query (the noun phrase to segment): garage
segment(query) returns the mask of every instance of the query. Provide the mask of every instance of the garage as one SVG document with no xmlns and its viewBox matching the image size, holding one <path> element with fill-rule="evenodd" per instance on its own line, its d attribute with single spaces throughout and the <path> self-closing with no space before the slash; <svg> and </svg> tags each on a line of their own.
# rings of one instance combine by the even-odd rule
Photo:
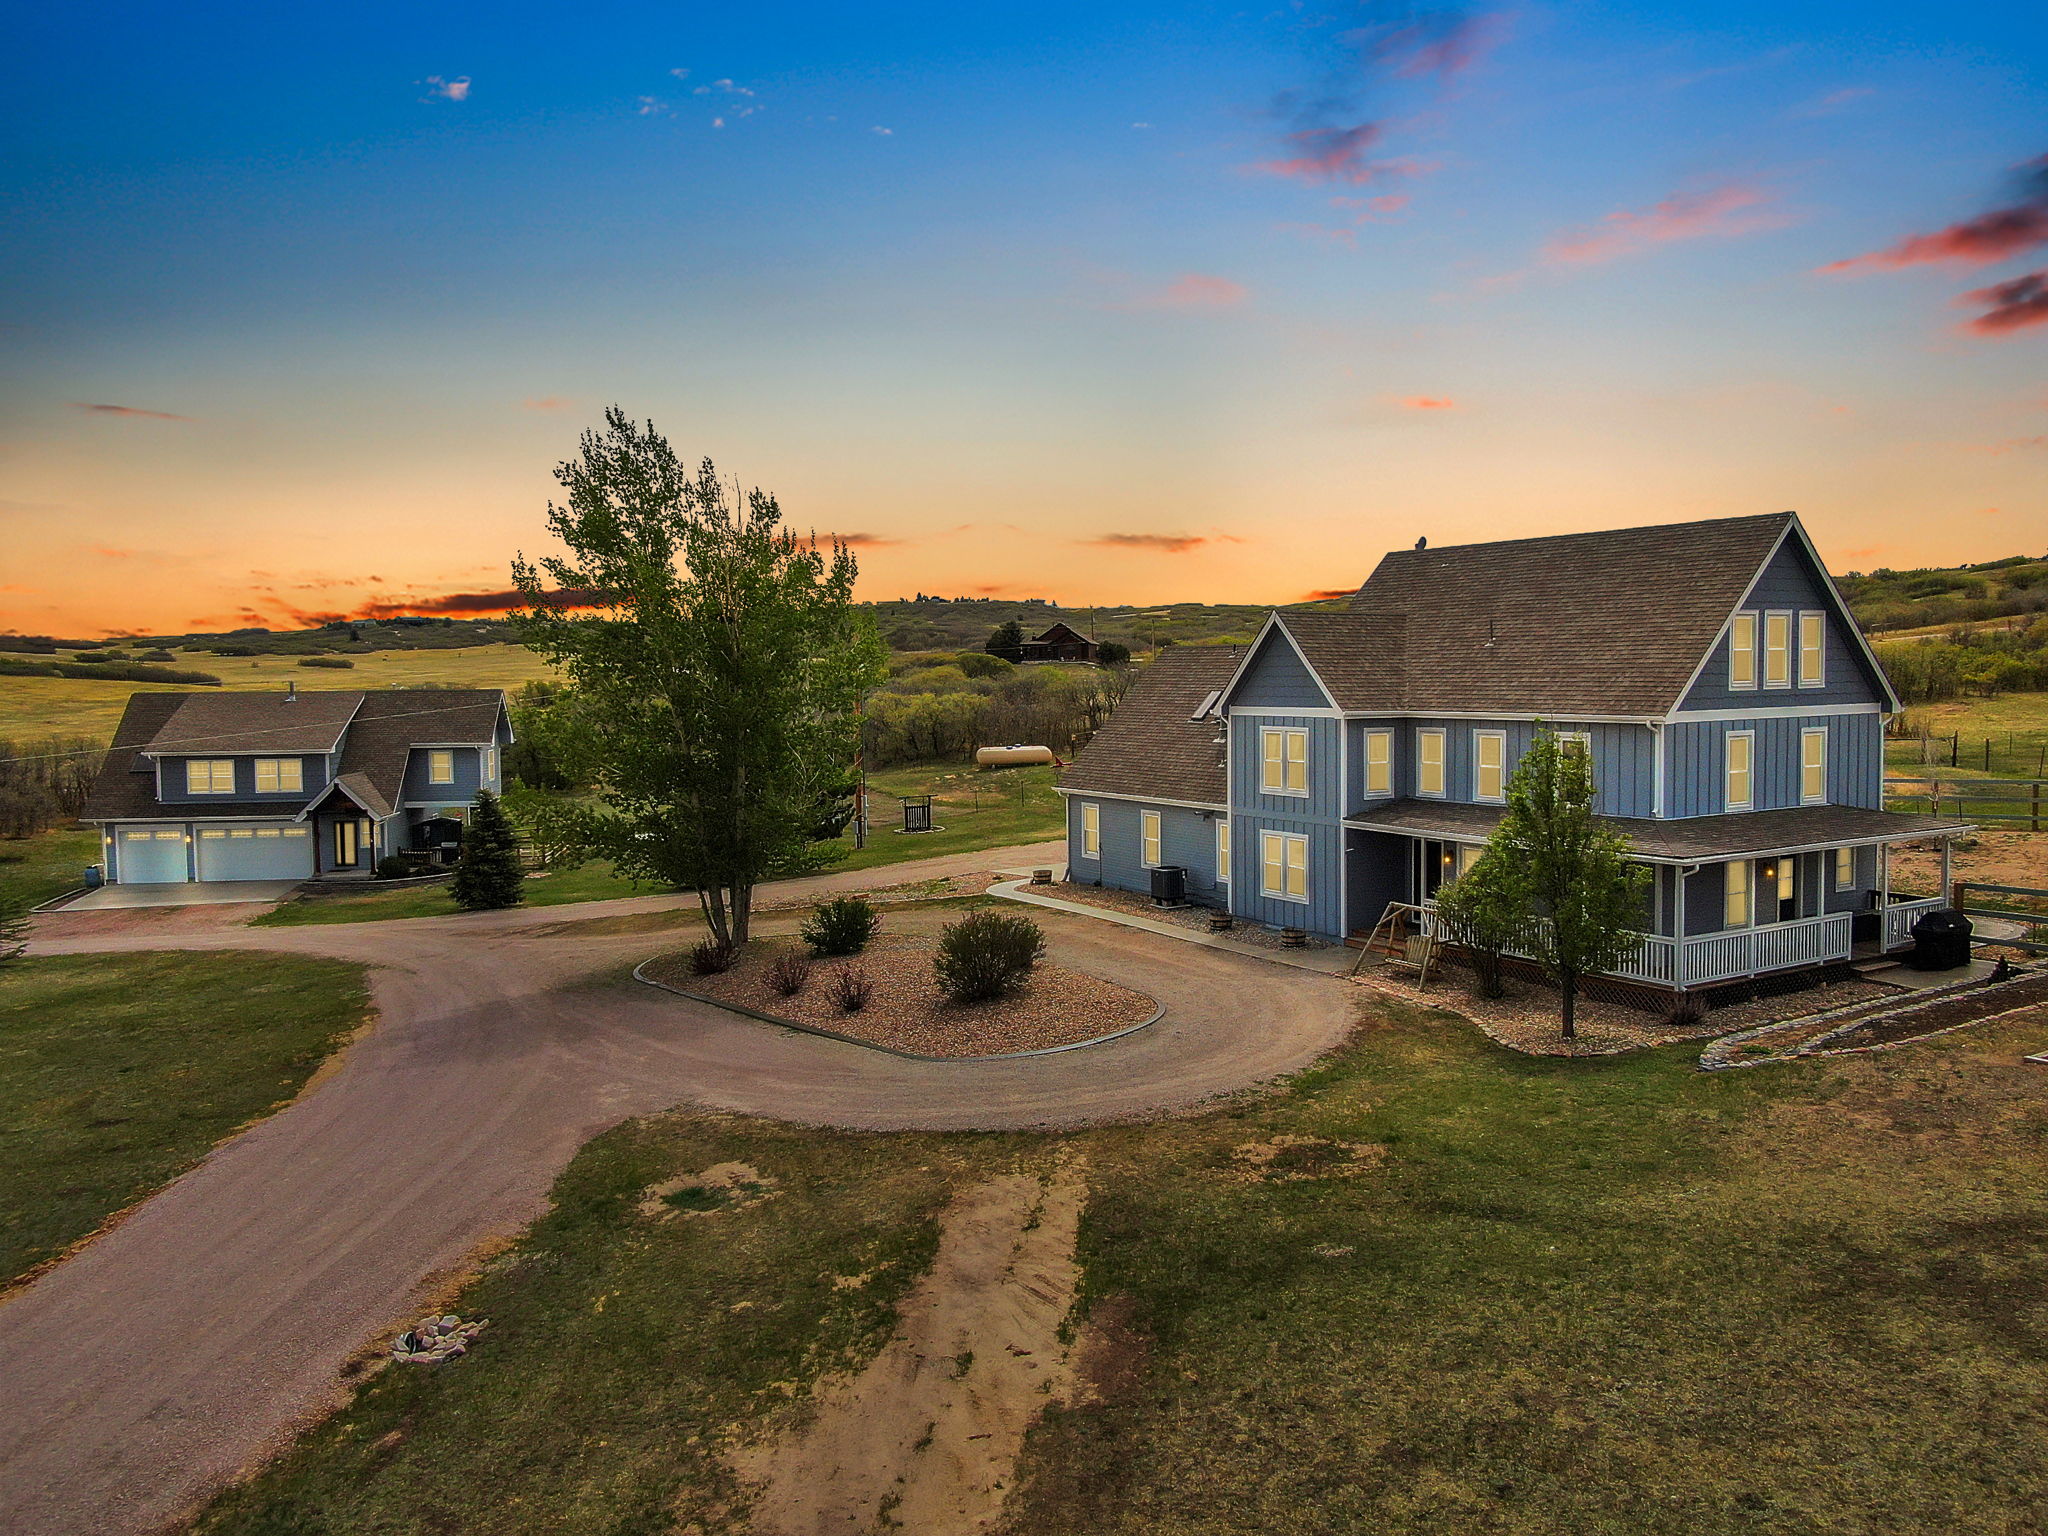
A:
<svg viewBox="0 0 2048 1536">
<path fill-rule="evenodd" d="M 198 879 L 208 882 L 307 879 L 313 874 L 313 839 L 309 826 L 282 823 L 241 826 L 202 826 L 198 833 Z"/>
<path fill-rule="evenodd" d="M 186 832 L 182 826 L 122 827 L 117 834 L 116 879 L 126 884 L 163 884 L 188 882 Z"/>
</svg>

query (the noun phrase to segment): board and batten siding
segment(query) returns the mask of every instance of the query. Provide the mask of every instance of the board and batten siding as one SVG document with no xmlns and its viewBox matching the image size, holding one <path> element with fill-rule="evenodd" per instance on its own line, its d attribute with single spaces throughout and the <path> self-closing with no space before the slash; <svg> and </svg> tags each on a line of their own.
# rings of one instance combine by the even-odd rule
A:
<svg viewBox="0 0 2048 1536">
<path fill-rule="evenodd" d="M 1331 702 L 1288 638 L 1276 630 L 1268 632 L 1224 704 L 1243 708 L 1327 709 Z"/>
<path fill-rule="evenodd" d="M 1298 927 L 1327 938 L 1342 935 L 1344 829 L 1335 821 L 1319 821 L 1271 816 L 1249 811 L 1233 816 L 1231 911 L 1241 917 L 1275 927 Z M 1307 903 L 1262 894 L 1261 831 L 1301 836 L 1307 839 Z"/>
<path fill-rule="evenodd" d="M 1603 814 L 1626 817 L 1648 817 L 1654 814 L 1655 745 L 1653 733 L 1645 726 L 1615 723 L 1586 723 L 1560 719 L 1541 723 L 1553 733 L 1583 733 L 1591 738 L 1597 809 Z M 1394 792 L 1397 798 L 1416 794 L 1416 735 L 1423 730 L 1442 729 L 1446 738 L 1446 800 L 1475 804 L 1473 731 L 1497 730 L 1505 735 L 1504 784 L 1533 743 L 1538 726 L 1534 721 L 1417 718 L 1394 722 Z M 1363 803 L 1363 743 L 1365 730 L 1386 728 L 1380 721 L 1348 721 L 1354 735 L 1350 771 L 1353 815 Z"/>
<path fill-rule="evenodd" d="M 1200 905 L 1226 906 L 1227 894 L 1217 880 L 1216 825 L 1222 811 L 1208 815 L 1184 806 L 1150 805 L 1132 800 L 1093 799 L 1078 793 L 1067 797 L 1069 878 L 1077 882 L 1150 895 L 1151 871 L 1143 862 L 1142 811 L 1153 810 L 1160 816 L 1161 865 L 1180 865 L 1188 869 L 1188 899 Z M 1100 856 L 1091 860 L 1083 854 L 1082 804 L 1093 804 L 1099 808 Z"/>
<path fill-rule="evenodd" d="M 474 800 L 480 787 L 484 787 L 482 777 L 482 751 L 474 747 L 457 747 L 445 749 L 414 747 L 410 751 L 403 784 L 402 798 L 406 804 L 439 806 L 468 805 Z M 430 759 L 432 750 L 448 750 L 452 753 L 454 777 L 453 783 L 435 784 L 429 783 Z"/>
<path fill-rule="evenodd" d="M 1679 706 L 1679 711 L 1736 708 L 1749 704 L 1794 705 L 1804 702 L 1833 704 L 1880 703 L 1885 693 L 1861 654 L 1861 647 L 1833 609 L 1829 595 L 1832 585 L 1825 573 L 1818 571 L 1795 540 L 1788 539 L 1754 582 L 1737 609 L 1759 614 L 1758 651 L 1759 687 L 1730 689 L 1730 633 L 1724 629 L 1699 676 Z M 1794 616 L 1791 639 L 1793 687 L 1762 688 L 1763 656 L 1762 615 L 1768 611 L 1790 611 Z M 1801 611 L 1826 611 L 1824 686 L 1798 687 L 1798 651 L 1797 614 Z"/>
<path fill-rule="evenodd" d="M 1873 714 L 1826 716 L 1771 716 L 1725 721 L 1674 721 L 1666 727 L 1666 817 L 1675 819 L 1722 814 L 1725 809 L 1726 738 L 1730 731 L 1754 731 L 1753 810 L 1777 809 L 1801 805 L 1801 733 L 1808 728 L 1828 730 L 1827 771 L 1828 803 L 1879 809 L 1883 808 L 1883 717 Z"/>
<path fill-rule="evenodd" d="M 1228 753 L 1231 807 L 1288 818 L 1334 820 L 1344 812 L 1339 782 L 1339 744 L 1342 722 L 1330 716 L 1247 715 L 1234 712 L 1230 715 Z M 1307 732 L 1307 796 L 1263 793 L 1260 788 L 1263 759 L 1263 732 L 1268 729 L 1299 730 Z"/>
</svg>

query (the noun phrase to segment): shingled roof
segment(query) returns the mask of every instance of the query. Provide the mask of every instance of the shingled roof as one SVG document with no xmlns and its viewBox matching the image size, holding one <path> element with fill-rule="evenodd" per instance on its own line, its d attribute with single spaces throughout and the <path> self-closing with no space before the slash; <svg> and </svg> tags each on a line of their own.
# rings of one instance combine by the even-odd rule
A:
<svg viewBox="0 0 2048 1536">
<path fill-rule="evenodd" d="M 1378 672 L 1361 666 L 1356 696 L 1371 703 L 1339 703 L 1346 708 L 1563 715 L 1661 716 L 1673 709 L 1730 615 L 1794 520 L 1793 513 L 1773 514 L 1388 553 L 1353 599 L 1350 617 L 1399 625 L 1399 655 Z M 1317 626 L 1336 636 L 1324 614 L 1284 614 L 1282 621 L 1308 651 Z M 1336 692 L 1324 663 L 1311 654 L 1308 661 Z"/>
<path fill-rule="evenodd" d="M 1206 698 L 1227 684 L 1245 653 L 1238 647 L 1189 645 L 1170 647 L 1142 671 L 1113 715 L 1081 751 L 1062 779 L 1062 788 L 1085 793 L 1138 796 L 1221 806 L 1227 799 L 1226 766 L 1219 721 L 1212 717 L 1192 719 Z"/>
<path fill-rule="evenodd" d="M 179 695 L 177 706 L 143 750 L 153 754 L 331 753 L 365 696 L 361 690 L 325 690 L 305 692 L 233 691 Z"/>
<path fill-rule="evenodd" d="M 490 743 L 493 739 L 505 696 L 498 690 L 397 689 L 367 694 L 346 735 L 336 779 L 359 775 L 392 805 L 402 798 L 403 778 L 411 746 L 426 743 Z"/>
<path fill-rule="evenodd" d="M 1279 620 L 1340 710 L 1371 710 L 1400 708 L 1405 697 L 1405 615 L 1398 612 L 1347 612 L 1307 611 L 1282 614 Z"/>
</svg>

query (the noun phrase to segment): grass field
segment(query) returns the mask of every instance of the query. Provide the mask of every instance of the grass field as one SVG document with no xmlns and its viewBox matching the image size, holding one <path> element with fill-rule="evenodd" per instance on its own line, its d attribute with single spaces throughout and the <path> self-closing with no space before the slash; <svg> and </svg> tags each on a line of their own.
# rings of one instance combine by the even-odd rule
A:
<svg viewBox="0 0 2048 1536">
<path fill-rule="evenodd" d="M 180 656 L 175 665 L 214 673 L 227 689 L 281 689 L 292 680 L 304 691 L 406 687 L 515 688 L 527 681 L 556 675 L 547 663 L 524 646 L 495 644 L 461 650 L 406 650 L 371 653 L 346 658 L 356 663 L 352 670 L 301 668 L 293 657 L 246 657 Z M 209 691 L 213 690 L 123 682 L 0 676 L 0 717 L 7 735 L 82 734 L 109 740 L 130 694 L 137 691 Z"/>
<path fill-rule="evenodd" d="M 185 1171 L 226 1134 L 291 1098 L 317 1067 L 370 1013 L 359 967 L 341 962 L 289 957 L 160 953 L 36 958 L 0 970 L 0 1286 L 62 1251 L 108 1218 Z"/>
<path fill-rule="evenodd" d="M 1389 1004 L 1351 1048 L 1274 1095 L 1195 1119 L 1053 1137 L 836 1134 L 688 1113 L 631 1123 L 591 1143 L 557 1184 L 548 1215 L 454 1304 L 493 1323 L 471 1359 L 439 1370 L 391 1369 L 198 1524 L 207 1533 L 745 1532 L 747 1512 L 721 1450 L 751 1439 L 813 1380 L 873 1355 L 890 1325 L 888 1307 L 931 1252 L 935 1213 L 962 1183 L 1071 1152 L 1085 1157 L 1093 1193 L 1082 1228 L 1083 1306 L 1117 1345 L 1093 1403 L 1054 1411 L 1030 1440 L 1005 1529 L 1019 1536 L 1442 1536 L 1705 1536 L 2037 1531 L 2048 1496 L 2048 1322 L 2036 1278 L 2048 1256 L 2048 1112 L 2020 1052 L 2048 1045 L 2048 1016 L 1857 1061 L 1699 1075 L 1682 1049 L 1579 1062 L 1512 1056 L 1446 1016 Z M 647 1186 L 726 1160 L 746 1161 L 777 1185 L 776 1197 L 703 1220 L 655 1222 L 635 1213 Z M 1287 1135 L 1354 1144 L 1362 1154 L 1305 1159 L 1289 1179 L 1250 1173 L 1235 1149 Z"/>
<path fill-rule="evenodd" d="M 78 887 L 82 882 L 84 868 L 100 859 L 100 840 L 96 830 L 56 830 L 33 838 L 0 840 L 0 895 L 33 906 Z"/>
</svg>

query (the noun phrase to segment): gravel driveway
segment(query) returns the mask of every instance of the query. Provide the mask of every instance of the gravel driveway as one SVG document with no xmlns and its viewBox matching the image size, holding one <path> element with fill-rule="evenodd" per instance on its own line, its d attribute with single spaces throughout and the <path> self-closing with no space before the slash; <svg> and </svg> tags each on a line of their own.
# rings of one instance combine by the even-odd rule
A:
<svg viewBox="0 0 2048 1536">
<path fill-rule="evenodd" d="M 76 1256 L 0 1305 L 0 1531 L 20 1536 L 154 1531 L 341 1399 L 341 1367 L 489 1240 L 515 1233 L 541 1212 L 549 1186 L 585 1140 L 625 1118 L 683 1104 L 862 1129 L 1062 1126 L 1169 1111 L 1300 1067 L 1340 1042 L 1354 1020 L 1357 993 L 1338 981 L 1080 918 L 1041 913 L 1054 959 L 1124 981 L 1166 1003 L 1160 1025 L 1100 1048 L 1012 1063 L 917 1063 L 776 1029 L 630 982 L 627 968 L 664 946 L 660 934 L 579 932 L 582 920 L 684 905 L 674 896 L 378 924 L 141 933 L 40 931 L 37 953 L 185 948 L 288 952 L 369 961 L 380 1023 L 299 1101 L 231 1141 Z M 1060 857 L 1060 844 L 1042 844 L 789 883 L 772 900 Z M 901 932 L 936 927 L 941 913 L 900 913 L 889 920 Z"/>
</svg>

